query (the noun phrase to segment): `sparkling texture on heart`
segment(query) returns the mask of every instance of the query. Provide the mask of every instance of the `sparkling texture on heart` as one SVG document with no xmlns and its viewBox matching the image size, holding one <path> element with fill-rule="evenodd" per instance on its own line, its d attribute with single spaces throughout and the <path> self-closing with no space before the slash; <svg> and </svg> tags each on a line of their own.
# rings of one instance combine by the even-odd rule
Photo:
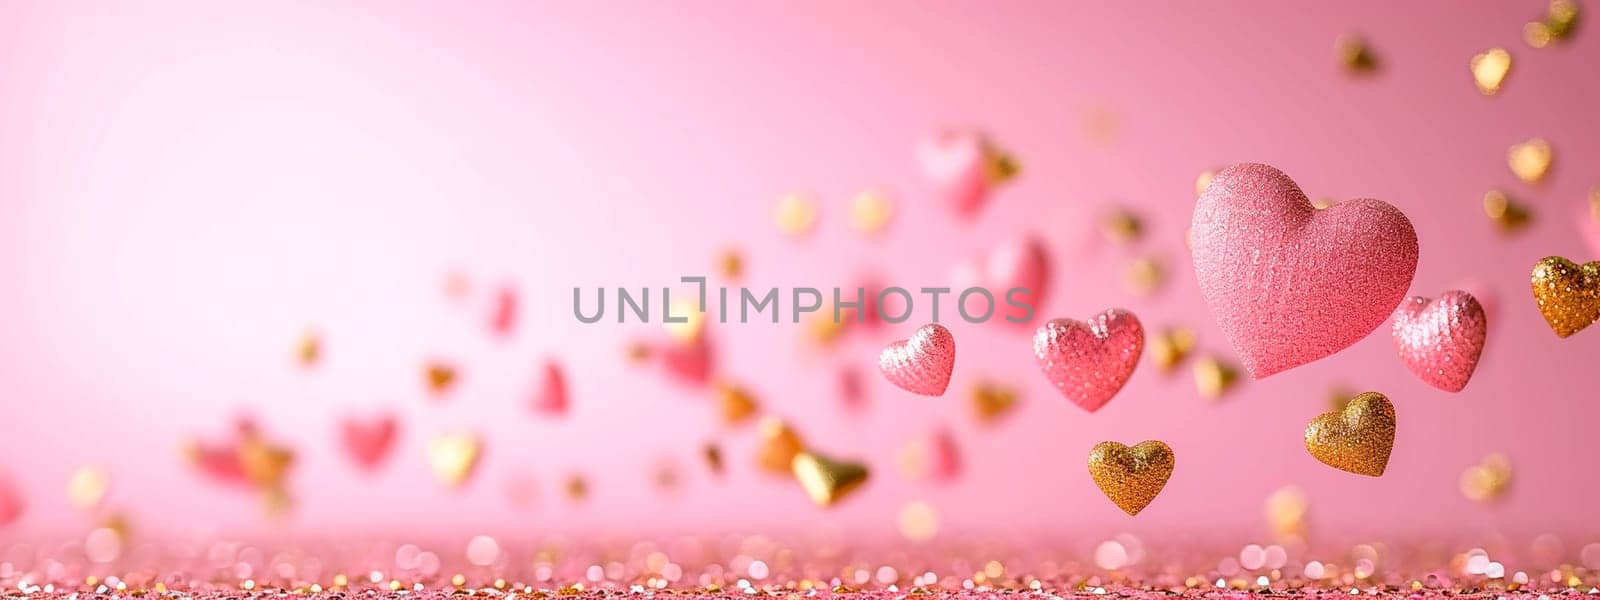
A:
<svg viewBox="0 0 1600 600">
<path fill-rule="evenodd" d="M 1170 447 L 1162 441 L 1148 440 L 1131 447 L 1112 441 L 1102 442 L 1094 447 L 1088 457 L 1088 467 L 1091 477 L 1103 493 L 1117 506 L 1130 515 L 1136 515 L 1149 505 L 1162 490 L 1173 472 L 1175 464 L 1175 457 Z"/>
<path fill-rule="evenodd" d="M 861 486 L 868 479 L 868 471 L 865 464 L 835 460 L 813 452 L 802 452 L 795 455 L 791 464 L 793 474 L 811 500 L 820 507 L 831 506 Z"/>
<path fill-rule="evenodd" d="M 1436 300 L 1420 297 L 1407 298 L 1395 312 L 1392 335 L 1398 353 L 1403 363 L 1423 381 L 1441 390 L 1457 392 L 1464 388 L 1476 367 L 1486 339 L 1487 323 L 1484 309 L 1474 297 L 1466 292 L 1452 290 L 1444 293 Z"/>
<path fill-rule="evenodd" d="M 1540 260 L 1534 267 L 1531 277 L 1533 294 L 1543 316 L 1558 336 L 1565 338 L 1587 327 L 1600 318 L 1600 261 L 1579 265 L 1559 256 L 1551 256 Z"/>
<path fill-rule="evenodd" d="M 1138 318 L 1130 312 L 1113 308 L 1082 322 L 1069 319 L 1052 319 L 1036 331 L 1033 344 L 1037 361 L 1046 378 L 1068 399 L 1087 411 L 1093 412 L 1104 406 L 1126 383 L 1137 366 L 1144 346 L 1144 332 Z"/>
<path fill-rule="evenodd" d="M 955 361 L 955 341 L 949 330 L 939 324 L 929 324 L 916 331 L 911 338 L 890 344 L 881 351 L 879 358 L 879 368 L 890 382 L 903 389 L 920 395 L 941 396 L 947 389 Z"/>
<path fill-rule="evenodd" d="M 1192 254 L 1199 285 L 1208 306 L 1247 372 L 1257 379 L 1331 355 L 1363 338 L 1386 321 L 1409 289 L 1419 256 L 1415 230 L 1402 212 L 1387 203 L 1370 199 L 1347 200 L 1319 210 L 1287 175 L 1265 164 L 1239 164 L 1220 171 L 1197 202 L 1192 225 Z"/>
<path fill-rule="evenodd" d="M 1310 454 L 1322 463 L 1347 472 L 1375 477 L 1383 475 L 1393 447 L 1396 431 L 1396 415 L 1392 403 L 1382 394 L 1368 391 L 1353 398 L 1342 409 L 1325 413 L 1312 420 L 1305 429 L 1305 444 Z"/>
</svg>

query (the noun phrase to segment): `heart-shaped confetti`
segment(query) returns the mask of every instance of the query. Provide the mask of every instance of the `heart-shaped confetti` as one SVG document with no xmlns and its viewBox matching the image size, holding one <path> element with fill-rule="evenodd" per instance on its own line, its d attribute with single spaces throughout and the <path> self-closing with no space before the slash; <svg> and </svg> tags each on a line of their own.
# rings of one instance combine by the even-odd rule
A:
<svg viewBox="0 0 1600 600">
<path fill-rule="evenodd" d="M 428 464 L 441 483 L 451 488 L 457 488 L 464 484 L 473 474 L 481 454 L 481 442 L 476 435 L 463 433 L 439 436 L 430 441 L 426 448 Z"/>
<path fill-rule="evenodd" d="M 534 411 L 543 414 L 556 416 L 565 414 L 569 407 L 568 389 L 565 374 L 560 364 L 553 360 L 549 360 L 542 366 L 540 379 L 532 400 L 531 406 Z"/>
<path fill-rule="evenodd" d="M 1422 297 L 1412 297 L 1403 302 L 1395 312 L 1392 336 L 1401 360 L 1411 371 L 1428 384 L 1445 391 L 1458 392 L 1467 384 L 1475 369 L 1485 343 L 1487 324 L 1485 311 L 1473 296 L 1465 292 L 1451 290 L 1432 300 Z"/>
<path fill-rule="evenodd" d="M 759 409 L 759 405 L 752 393 L 742 387 L 732 383 L 722 382 L 715 386 L 715 394 L 723 422 L 729 425 L 736 425 L 746 421 L 754 416 Z"/>
<path fill-rule="evenodd" d="M 1384 473 L 1393 447 L 1396 431 L 1396 415 L 1392 403 L 1382 394 L 1367 392 L 1354 397 L 1342 409 L 1325 413 L 1312 420 L 1305 429 L 1305 444 L 1310 454 L 1323 463 L 1346 472 L 1377 477 Z"/>
<path fill-rule="evenodd" d="M 660 347 L 654 349 L 651 353 L 659 358 L 661 365 L 669 376 L 681 382 L 697 385 L 704 384 L 710 379 L 714 360 L 714 346 L 708 334 L 703 331 L 691 341 L 676 341 L 664 344 Z"/>
<path fill-rule="evenodd" d="M 829 507 L 861 486 L 868 479 L 868 471 L 865 465 L 859 463 L 835 460 L 813 452 L 801 452 L 793 458 L 791 467 L 794 476 L 810 499 L 819 506 Z"/>
<path fill-rule="evenodd" d="M 1018 170 L 1016 160 L 998 148 L 982 134 L 968 131 L 945 131 L 928 138 L 918 145 L 917 157 L 926 175 L 933 183 L 946 204 L 959 216 L 971 217 L 984 205 L 995 187 L 1015 177 Z"/>
<path fill-rule="evenodd" d="M 1531 276 L 1533 293 L 1542 314 L 1558 336 L 1565 338 L 1587 327 L 1600 318 L 1600 261 L 1579 265 L 1559 256 L 1550 256 L 1536 263 Z"/>
<path fill-rule="evenodd" d="M 429 391 L 436 397 L 443 396 L 453 388 L 458 378 L 458 371 L 454 366 L 440 361 L 432 361 L 424 366 L 424 380 Z"/>
<path fill-rule="evenodd" d="M 1046 302 L 1050 273 L 1049 255 L 1045 245 L 1037 237 L 1029 235 L 1010 240 L 996 247 L 979 260 L 960 264 L 953 273 L 954 289 L 957 294 L 974 287 L 989 291 L 993 311 L 988 321 L 1012 323 L 1021 326 L 1031 324 Z M 962 306 L 966 315 L 977 316 L 987 314 L 991 306 L 980 293 L 966 295 Z M 1032 306 L 1031 311 L 1018 305 Z"/>
<path fill-rule="evenodd" d="M 516 288 L 509 286 L 505 286 L 498 290 L 495 297 L 494 305 L 491 311 L 489 322 L 490 331 L 496 335 L 507 336 L 514 332 L 518 310 L 518 296 Z"/>
<path fill-rule="evenodd" d="M 1252 377 L 1260 378 L 1328 356 L 1366 336 L 1385 321 L 1407 293 L 1418 259 L 1418 243 L 1412 224 L 1397 208 L 1377 200 L 1362 199 L 1340 202 L 1326 209 L 1316 209 L 1295 183 L 1279 170 L 1262 164 L 1240 164 L 1221 171 L 1198 200 L 1193 219 L 1193 259 L 1200 288 L 1223 333 Z"/>
<path fill-rule="evenodd" d="M 1014 387 L 991 381 L 980 381 L 973 387 L 970 399 L 971 410 L 978 421 L 983 424 L 988 424 L 998 421 L 1014 409 L 1018 399 L 1018 392 Z"/>
<path fill-rule="evenodd" d="M 1150 337 L 1149 344 L 1151 361 L 1162 374 L 1170 374 L 1186 360 L 1197 344 L 1197 336 L 1191 328 L 1179 326 L 1162 330 Z"/>
<path fill-rule="evenodd" d="M 1237 384 L 1240 376 L 1237 366 L 1221 358 L 1214 356 L 1206 356 L 1197 360 L 1192 369 L 1196 385 L 1197 392 L 1202 398 L 1213 401 L 1217 401 Z"/>
<path fill-rule="evenodd" d="M 1066 398 L 1085 410 L 1093 412 L 1104 406 L 1126 383 L 1136 368 L 1144 346 L 1144 332 L 1136 315 L 1121 309 L 1110 309 L 1083 322 L 1067 319 L 1052 319 L 1036 331 L 1033 343 L 1035 357 L 1044 375 Z"/>
<path fill-rule="evenodd" d="M 796 431 L 785 422 L 778 418 L 769 416 L 764 418 L 758 425 L 758 445 L 756 449 L 756 462 L 764 471 L 777 474 L 788 474 L 792 472 L 793 458 L 803 450 L 804 444 Z"/>
<path fill-rule="evenodd" d="M 946 327 L 936 324 L 929 324 L 917 330 L 909 339 L 891 343 L 880 352 L 879 369 L 890 382 L 903 389 L 920 395 L 939 396 L 945 392 L 952 374 L 955 360 L 955 344 L 953 336 Z"/>
<path fill-rule="evenodd" d="M 1463 471 L 1459 480 L 1459 486 L 1463 495 L 1471 500 L 1482 503 L 1489 503 L 1498 499 L 1510 486 L 1512 475 L 1512 465 L 1509 458 L 1503 454 L 1495 453 L 1486 457 L 1478 464 L 1472 465 Z"/>
<path fill-rule="evenodd" d="M 1541 182 L 1548 172 L 1553 162 L 1553 149 L 1547 141 L 1539 138 L 1534 138 L 1514 145 L 1508 150 L 1507 157 L 1508 167 L 1517 178 L 1525 183 L 1533 184 Z"/>
<path fill-rule="evenodd" d="M 362 469 L 371 470 L 379 466 L 390 453 L 398 433 L 398 420 L 389 414 L 368 418 L 349 418 L 342 423 L 340 442 L 347 455 Z"/>
<path fill-rule="evenodd" d="M 1484 95 L 1494 95 L 1499 91 L 1512 66 L 1512 58 L 1509 52 L 1504 48 L 1496 47 L 1476 54 L 1469 60 L 1469 69 L 1478 90 Z"/>
<path fill-rule="evenodd" d="M 1148 440 L 1131 447 L 1112 441 L 1102 442 L 1094 447 L 1088 456 L 1088 467 L 1091 477 L 1103 493 L 1116 505 L 1130 515 L 1136 515 L 1149 505 L 1163 489 L 1175 468 L 1175 457 L 1170 447 L 1162 441 Z"/>
</svg>

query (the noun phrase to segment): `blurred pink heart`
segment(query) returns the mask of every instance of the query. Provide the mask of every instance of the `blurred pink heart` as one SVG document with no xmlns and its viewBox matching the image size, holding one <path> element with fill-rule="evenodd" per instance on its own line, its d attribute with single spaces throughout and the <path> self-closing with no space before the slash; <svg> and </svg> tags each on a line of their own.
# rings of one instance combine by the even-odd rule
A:
<svg viewBox="0 0 1600 600">
<path fill-rule="evenodd" d="M 954 436 L 948 429 L 940 429 L 923 438 L 914 440 L 907 449 L 903 458 L 906 462 L 905 467 L 911 478 L 937 482 L 948 482 L 957 478 L 961 470 L 961 461 L 960 452 Z"/>
<path fill-rule="evenodd" d="M 993 167 L 995 159 L 993 147 L 982 134 L 969 131 L 942 131 L 924 140 L 917 146 L 917 157 L 925 174 L 935 186 L 944 202 L 954 210 L 958 216 L 971 217 L 984 205 L 995 182 Z"/>
<path fill-rule="evenodd" d="M 1596 186 L 1590 193 L 1589 201 L 1582 204 L 1582 209 L 1578 217 L 1579 229 L 1590 246 L 1593 253 L 1600 256 L 1600 186 Z"/>
<path fill-rule="evenodd" d="M 1144 331 L 1136 316 L 1124 310 L 1114 308 L 1090 318 L 1087 323 L 1069 319 L 1055 319 L 1048 321 L 1036 331 L 1033 342 L 1036 359 L 1047 379 L 1068 399 L 1089 412 L 1100 410 L 1125 385 L 1137 366 L 1144 344 Z"/>
<path fill-rule="evenodd" d="M 16 521 L 22 514 L 26 506 L 22 493 L 9 478 L 0 477 L 0 528 Z"/>
<path fill-rule="evenodd" d="M 532 403 L 533 409 L 538 412 L 551 415 L 560 415 L 565 414 L 568 408 L 567 388 L 563 371 L 558 363 L 552 360 L 546 362 L 542 370 L 542 376 Z"/>
<path fill-rule="evenodd" d="M 880 352 L 879 368 L 890 382 L 905 390 L 918 394 L 930 396 L 940 396 L 946 391 L 953 369 L 955 357 L 955 343 L 952 335 L 943 325 L 929 324 L 916 331 L 909 339 L 891 343 Z"/>
<path fill-rule="evenodd" d="M 505 286 L 498 291 L 495 297 L 495 301 L 490 318 L 490 331 L 501 336 L 505 336 L 511 334 L 515 328 L 518 304 L 518 295 L 516 289 L 510 286 Z"/>
<path fill-rule="evenodd" d="M 993 300 L 994 312 L 990 319 L 1025 326 L 1034 321 L 1043 308 L 1050 274 L 1048 253 L 1043 243 L 1034 235 L 1026 235 L 1000 244 L 979 261 L 965 263 L 957 267 L 953 276 L 958 303 L 961 292 L 971 287 L 980 287 L 989 291 Z M 966 297 L 964 314 L 976 317 L 985 313 L 986 303 L 981 295 L 974 293 Z M 1032 312 L 1008 302 L 1008 292 L 1016 287 L 1030 291 L 1010 297 L 1017 303 L 1032 306 Z"/>
<path fill-rule="evenodd" d="M 341 444 L 348 455 L 361 469 L 370 470 L 376 468 L 388 455 L 393 446 L 398 428 L 398 423 L 395 417 L 386 415 L 366 419 L 348 418 L 341 424 Z"/>
<path fill-rule="evenodd" d="M 1474 371 L 1485 343 L 1487 324 L 1485 311 L 1472 295 L 1459 291 L 1447 291 L 1435 300 L 1415 296 L 1402 302 L 1395 312 L 1392 334 L 1400 358 L 1411 371 L 1428 384 L 1446 391 L 1457 392 L 1464 388 Z"/>
<path fill-rule="evenodd" d="M 1289 177 L 1271 166 L 1241 163 L 1218 172 L 1197 202 L 1192 223 L 1192 255 L 1201 292 L 1226 337 L 1252 377 L 1260 378 L 1331 355 L 1361 339 L 1383 323 L 1406 295 L 1418 261 L 1416 233 L 1406 216 L 1390 204 L 1370 199 L 1349 200 L 1319 211 Z"/>
<path fill-rule="evenodd" d="M 683 382 L 699 385 L 709 381 L 714 356 L 712 344 L 706 332 L 702 331 L 694 340 L 683 342 L 669 342 L 658 348 L 656 352 L 659 356 L 663 367 L 669 375 Z"/>
</svg>

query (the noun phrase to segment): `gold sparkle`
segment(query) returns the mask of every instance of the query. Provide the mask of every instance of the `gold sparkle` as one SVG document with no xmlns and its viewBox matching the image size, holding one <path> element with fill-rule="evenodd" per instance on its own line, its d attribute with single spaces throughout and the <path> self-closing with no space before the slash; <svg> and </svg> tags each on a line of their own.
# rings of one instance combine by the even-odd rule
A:
<svg viewBox="0 0 1600 600">
<path fill-rule="evenodd" d="M 938 513 L 931 504 L 921 500 L 908 503 L 900 511 L 897 518 L 897 527 L 903 537 L 912 542 L 925 542 L 934 538 L 937 534 L 939 527 L 939 520 Z"/>
<path fill-rule="evenodd" d="M 894 204 L 883 191 L 875 189 L 870 189 L 858 193 L 853 200 L 849 217 L 849 223 L 851 227 L 860 233 L 870 235 L 879 233 L 887 227 L 894 215 Z"/>
<path fill-rule="evenodd" d="M 303 333 L 296 347 L 296 356 L 300 365 L 304 367 L 311 367 L 318 363 L 322 355 L 322 337 L 317 331 L 308 331 Z"/>
<path fill-rule="evenodd" d="M 1549 256 L 1536 263 L 1531 276 L 1533 294 L 1541 312 L 1558 337 L 1565 338 L 1587 327 L 1600 318 L 1600 261 L 1579 265 L 1559 256 Z"/>
<path fill-rule="evenodd" d="M 818 208 L 815 200 L 805 193 L 792 193 L 784 196 L 778 201 L 775 211 L 775 218 L 780 232 L 786 236 L 795 237 L 806 235 L 813 230 L 818 218 Z"/>
<path fill-rule="evenodd" d="M 1154 257 L 1141 257 L 1130 261 L 1124 274 L 1124 285 L 1129 293 L 1141 297 L 1149 296 L 1159 290 L 1165 281 L 1165 270 L 1160 261 Z"/>
<path fill-rule="evenodd" d="M 1460 490 L 1465 497 L 1476 502 L 1489 503 L 1499 499 L 1509 487 L 1512 475 L 1512 467 L 1510 459 L 1503 454 L 1495 453 L 1485 457 L 1480 463 L 1467 467 L 1461 475 L 1459 482 Z"/>
<path fill-rule="evenodd" d="M 791 462 L 792 473 L 810 499 L 819 506 L 826 507 L 831 506 L 861 486 L 868 479 L 868 470 L 864 464 L 833 459 L 813 452 L 800 452 L 795 455 Z"/>
<path fill-rule="evenodd" d="M 1491 190 L 1484 195 L 1483 202 L 1484 213 L 1502 232 L 1511 233 L 1522 230 L 1531 220 L 1532 215 L 1530 209 L 1525 205 L 1512 199 L 1505 192 L 1498 190 Z"/>
<path fill-rule="evenodd" d="M 1527 23 L 1524 28 L 1524 40 L 1533 48 L 1542 48 L 1569 39 L 1577 24 L 1580 11 L 1579 4 L 1576 0 L 1550 0 L 1546 13 L 1541 19 Z"/>
<path fill-rule="evenodd" d="M 581 475 L 574 474 L 567 477 L 563 483 L 563 492 L 568 499 L 573 502 L 581 502 L 587 498 L 590 491 L 587 479 Z"/>
<path fill-rule="evenodd" d="M 1325 464 L 1344 471 L 1377 477 L 1383 474 L 1392 451 L 1396 429 L 1396 416 L 1392 403 L 1382 394 L 1368 391 L 1352 399 L 1342 410 L 1325 413 L 1312 420 L 1305 429 L 1305 444 L 1311 455 Z"/>
<path fill-rule="evenodd" d="M 1278 539 L 1285 540 L 1303 538 L 1306 533 L 1309 498 L 1304 490 L 1296 486 L 1290 485 L 1278 489 L 1268 496 L 1264 504 L 1263 509 L 1269 527 Z"/>
<path fill-rule="evenodd" d="M 1169 328 L 1159 331 L 1150 338 L 1149 349 L 1151 361 L 1162 374 L 1171 374 L 1187 359 L 1197 343 L 1197 336 L 1191 328 L 1179 326 Z"/>
<path fill-rule="evenodd" d="M 1175 464 L 1175 457 L 1170 447 L 1162 441 L 1148 440 L 1131 447 L 1112 441 L 1102 442 L 1094 447 L 1088 457 L 1088 467 L 1092 478 L 1104 494 L 1116 505 L 1130 515 L 1136 515 L 1149 505 L 1161 491 L 1172 474 Z"/>
<path fill-rule="evenodd" d="M 476 467 L 481 451 L 481 442 L 475 434 L 458 433 L 439 436 L 431 440 L 426 447 L 427 462 L 439 481 L 448 487 L 453 488 L 459 487 L 469 479 Z"/>
<path fill-rule="evenodd" d="M 743 256 L 738 249 L 726 249 L 719 255 L 718 264 L 719 271 L 725 279 L 732 281 L 736 281 L 743 277 L 744 269 L 744 261 Z"/>
<path fill-rule="evenodd" d="M 795 456 L 802 451 L 803 445 L 798 434 L 786 423 L 780 419 L 771 416 L 763 418 L 758 427 L 759 444 L 756 452 L 758 465 L 765 471 L 778 474 L 789 474 L 793 472 L 792 463 Z"/>
<path fill-rule="evenodd" d="M 1377 56 L 1365 38 L 1357 35 L 1344 35 L 1335 40 L 1335 52 L 1341 65 L 1349 74 L 1363 75 L 1373 73 L 1379 68 L 1379 62 Z"/>
<path fill-rule="evenodd" d="M 1114 243 L 1125 245 L 1137 241 L 1142 237 L 1143 225 L 1138 215 L 1125 208 L 1115 208 L 1107 213 L 1101 220 L 1101 230 L 1106 239 Z"/>
<path fill-rule="evenodd" d="M 85 465 L 75 469 L 68 481 L 67 488 L 68 499 L 73 506 L 82 510 L 90 510 L 98 507 L 101 503 L 110 486 L 110 476 L 103 468 L 93 465 Z"/>
<path fill-rule="evenodd" d="M 1325 210 L 1337 204 L 1336 200 L 1328 198 L 1319 198 L 1312 201 L 1313 207 L 1319 210 Z"/>
<path fill-rule="evenodd" d="M 1499 92 L 1505 79 L 1512 67 L 1512 57 L 1507 49 L 1496 47 L 1474 55 L 1469 62 L 1469 68 L 1477 88 L 1484 96 L 1492 96 Z"/>
<path fill-rule="evenodd" d="M 449 391 L 458 379 L 458 371 L 454 366 L 443 362 L 435 361 L 425 365 L 424 370 L 425 382 L 429 391 L 435 395 L 441 395 Z"/>
<path fill-rule="evenodd" d="M 719 476 L 723 474 L 725 466 L 722 451 L 719 445 L 713 442 L 708 442 L 702 446 L 702 450 L 701 454 L 709 469 L 713 474 Z"/>
<path fill-rule="evenodd" d="M 1240 378 L 1240 371 L 1239 367 L 1216 356 L 1207 356 L 1197 359 L 1193 367 L 1193 373 L 1197 391 L 1202 398 L 1213 401 L 1218 400 L 1237 384 Z"/>
<path fill-rule="evenodd" d="M 1525 183 L 1532 184 L 1538 184 L 1547 174 L 1553 161 L 1553 150 L 1548 142 L 1540 138 L 1534 138 L 1511 146 L 1507 154 L 1508 167 L 1517 178 Z"/>
<path fill-rule="evenodd" d="M 981 381 L 973 386 L 970 396 L 970 404 L 975 418 L 981 423 L 988 424 L 999 420 L 1006 415 L 1010 413 L 1017 403 L 1018 393 L 1015 388 L 991 381 Z"/>
<path fill-rule="evenodd" d="M 735 425 L 745 422 L 754 417 L 759 408 L 758 401 L 749 391 L 742 387 L 732 383 L 723 381 L 716 384 L 714 391 L 721 416 L 724 423 L 730 425 Z"/>
</svg>

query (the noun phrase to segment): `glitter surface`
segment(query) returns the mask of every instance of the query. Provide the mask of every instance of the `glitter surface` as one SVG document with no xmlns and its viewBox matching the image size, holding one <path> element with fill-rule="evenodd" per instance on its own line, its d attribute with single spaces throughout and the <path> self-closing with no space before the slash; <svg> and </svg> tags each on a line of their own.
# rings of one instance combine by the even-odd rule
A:
<svg viewBox="0 0 1600 600">
<path fill-rule="evenodd" d="M 1552 256 L 1540 260 L 1534 267 L 1531 277 L 1533 294 L 1545 319 L 1559 337 L 1565 338 L 1587 327 L 1600 317 L 1600 261 L 1579 265 L 1559 256 Z"/>
<path fill-rule="evenodd" d="M 1130 515 L 1136 515 L 1151 503 L 1164 487 L 1175 467 L 1175 459 L 1171 448 L 1161 441 L 1147 440 L 1130 448 L 1118 442 L 1106 441 L 1095 446 L 1088 457 L 1088 469 L 1095 483 L 1112 502 Z"/>
<path fill-rule="evenodd" d="M 1396 415 L 1392 403 L 1382 394 L 1368 391 L 1352 399 L 1343 409 L 1322 414 L 1308 424 L 1305 433 L 1306 446 L 1311 455 L 1325 464 L 1344 471 L 1377 477 L 1383 475 L 1393 447 L 1396 431 Z"/>
<path fill-rule="evenodd" d="M 919 329 L 911 338 L 890 344 L 881 351 L 879 358 L 879 368 L 890 382 L 903 389 L 920 395 L 939 396 L 945 392 L 952 374 L 955 358 L 955 344 L 953 336 L 947 328 L 937 324 L 929 324 Z"/>
<path fill-rule="evenodd" d="M 1436 300 L 1419 297 L 1407 298 L 1395 312 L 1392 335 L 1400 359 L 1411 371 L 1428 384 L 1445 391 L 1457 392 L 1464 388 L 1475 370 L 1485 342 L 1487 323 L 1484 309 L 1473 296 L 1465 292 L 1452 290 L 1444 293 Z"/>
<path fill-rule="evenodd" d="M 1323 210 L 1316 209 L 1292 179 L 1276 169 L 1262 164 L 1239 164 L 1219 172 L 1197 202 L 1193 218 L 1193 256 L 1198 282 L 1212 313 L 1248 372 L 1257 379 L 1325 357 L 1353 344 L 1381 325 L 1405 296 L 1418 262 L 1418 243 L 1412 224 L 1397 208 L 1371 198 L 1345 201 Z"/>
<path fill-rule="evenodd" d="M 1039 365 L 1045 376 L 1066 398 L 1087 411 L 1094 412 L 1108 403 L 1130 378 L 1137 365 L 1144 346 L 1144 334 L 1141 323 L 1133 313 L 1120 309 L 1111 309 L 1089 319 L 1088 323 L 1067 319 L 1053 319 L 1037 330 L 1034 337 L 1034 352 Z"/>
</svg>

